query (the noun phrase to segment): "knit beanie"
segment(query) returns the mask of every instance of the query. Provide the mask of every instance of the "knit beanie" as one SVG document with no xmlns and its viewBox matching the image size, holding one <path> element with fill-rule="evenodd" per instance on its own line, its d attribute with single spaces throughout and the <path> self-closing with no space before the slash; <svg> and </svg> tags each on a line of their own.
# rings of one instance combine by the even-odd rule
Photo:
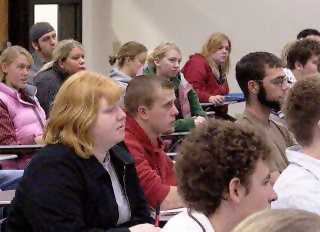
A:
<svg viewBox="0 0 320 232">
<path fill-rule="evenodd" d="M 31 42 L 37 42 L 38 39 L 45 34 L 50 32 L 53 31 L 54 31 L 54 29 L 49 23 L 45 22 L 39 22 L 35 24 L 30 28 L 29 34 Z"/>
</svg>

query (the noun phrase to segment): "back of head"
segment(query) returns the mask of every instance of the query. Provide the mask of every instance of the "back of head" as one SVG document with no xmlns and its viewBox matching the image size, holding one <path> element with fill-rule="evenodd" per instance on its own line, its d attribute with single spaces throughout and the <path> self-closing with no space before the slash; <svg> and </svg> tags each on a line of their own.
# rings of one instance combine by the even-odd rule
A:
<svg viewBox="0 0 320 232">
<path fill-rule="evenodd" d="M 305 146 L 309 145 L 313 140 L 314 128 L 318 123 L 320 119 L 320 75 L 316 75 L 312 77 L 305 78 L 295 83 L 289 92 L 283 106 L 283 110 L 285 114 L 289 129 L 295 136 L 296 139 L 300 145 Z"/>
<path fill-rule="evenodd" d="M 304 66 L 310 58 L 314 55 L 319 56 L 320 54 L 320 44 L 318 41 L 307 39 L 301 39 L 303 40 L 296 41 L 290 48 L 287 55 L 287 64 L 288 68 L 293 69 L 291 70 L 295 69 L 295 65 L 297 61 L 298 62 L 302 65 Z"/>
<path fill-rule="evenodd" d="M 18 58 L 19 55 L 24 55 L 27 59 L 30 65 L 33 64 L 33 59 L 30 53 L 24 48 L 16 45 L 17 46 L 12 46 L 7 48 L 1 53 L 0 58 L 0 81 L 3 82 L 6 74 L 3 71 L 1 66 L 4 64 L 9 65 L 13 62 L 14 62 L 16 58 Z"/>
<path fill-rule="evenodd" d="M 253 52 L 248 54 L 243 57 L 237 62 L 236 67 L 236 78 L 239 86 L 244 94 L 244 95 L 247 100 L 249 95 L 248 86 L 248 82 L 251 80 L 263 80 L 266 74 L 266 68 L 278 68 L 283 67 L 282 61 L 278 57 L 271 53 L 267 52 Z"/>
<path fill-rule="evenodd" d="M 196 128 L 192 130 L 190 135 L 185 138 L 180 148 L 180 153 L 176 161 L 176 169 L 178 189 L 187 206 L 209 216 L 216 212 L 225 197 L 225 194 L 229 193 L 229 183 L 234 178 L 239 178 L 241 184 L 245 186 L 248 192 L 250 192 L 250 178 L 254 171 L 258 160 L 264 160 L 269 161 L 270 149 L 258 135 L 249 127 L 226 121 L 210 119 L 205 125 Z"/>
<path fill-rule="evenodd" d="M 89 135 L 89 130 L 93 124 L 96 118 L 101 98 L 105 98 L 108 104 L 112 105 L 119 101 L 122 95 L 122 91 L 118 84 L 108 77 L 89 71 L 81 71 L 69 77 L 63 84 L 59 90 L 54 100 L 45 131 L 44 136 L 45 142 L 48 144 L 62 143 L 74 149 L 77 154 L 85 158 L 92 154 L 92 150 L 94 141 L 92 139 Z"/>
<path fill-rule="evenodd" d="M 296 209 L 274 209 L 270 210 L 266 210 L 252 215 L 240 223 L 232 232 L 255 232 L 259 231 L 278 232 L 318 232 L 320 227 L 320 216 L 316 214 L 302 210 Z"/>
<path fill-rule="evenodd" d="M 305 29 L 301 31 L 300 31 L 297 36 L 297 39 L 303 39 L 309 36 L 320 36 L 320 32 L 318 30 L 314 29 Z"/>
<path fill-rule="evenodd" d="M 169 89 L 174 89 L 172 82 L 167 78 L 154 75 L 147 76 L 143 75 L 133 79 L 130 81 L 126 89 L 124 100 L 125 107 L 126 111 L 130 116 L 135 117 L 138 111 L 138 107 L 143 105 L 149 108 L 151 108 L 155 100 L 156 94 L 158 88 Z"/>
<path fill-rule="evenodd" d="M 123 66 L 125 62 L 128 58 L 132 60 L 133 59 L 138 55 L 144 52 L 147 52 L 147 48 L 142 44 L 134 41 L 129 41 L 121 46 L 115 56 L 111 56 L 109 57 L 109 61 L 110 65 L 114 65 L 117 61 L 118 62 L 118 66 L 121 67 Z"/>
<path fill-rule="evenodd" d="M 153 65 L 155 60 L 161 60 L 165 55 L 168 51 L 173 49 L 177 51 L 181 54 L 181 50 L 179 48 L 175 43 L 171 42 L 164 42 L 160 44 L 149 54 L 149 55 L 147 60 L 148 64 Z"/>
<path fill-rule="evenodd" d="M 38 42 L 38 39 L 43 36 L 43 35 L 48 33 L 55 30 L 54 29 L 48 22 L 39 22 L 37 23 L 36 23 L 30 28 L 29 33 L 29 37 L 31 42 Z"/>
</svg>

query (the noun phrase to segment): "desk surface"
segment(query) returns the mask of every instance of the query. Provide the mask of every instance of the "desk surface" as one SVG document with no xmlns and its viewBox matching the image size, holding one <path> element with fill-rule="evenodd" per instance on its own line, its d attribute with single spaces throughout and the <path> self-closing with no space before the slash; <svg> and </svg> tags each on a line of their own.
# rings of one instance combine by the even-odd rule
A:
<svg viewBox="0 0 320 232">
<path fill-rule="evenodd" d="M 200 103 L 201 106 L 220 106 L 232 104 L 238 103 L 241 101 L 226 101 L 224 102 L 219 104 L 209 103 L 211 102 Z"/>
<path fill-rule="evenodd" d="M 15 159 L 19 156 L 12 154 L 14 155 L 10 155 L 0 154 L 0 161 L 14 159 Z"/>
<path fill-rule="evenodd" d="M 35 145 L 0 145 L 0 154 L 15 154 L 28 153 L 32 153 L 44 147 L 44 145 L 39 145 L 33 144 Z"/>
<path fill-rule="evenodd" d="M 0 191 L 0 206 L 3 206 L 10 205 L 15 195 L 15 190 L 8 190 L 6 191 Z"/>
</svg>

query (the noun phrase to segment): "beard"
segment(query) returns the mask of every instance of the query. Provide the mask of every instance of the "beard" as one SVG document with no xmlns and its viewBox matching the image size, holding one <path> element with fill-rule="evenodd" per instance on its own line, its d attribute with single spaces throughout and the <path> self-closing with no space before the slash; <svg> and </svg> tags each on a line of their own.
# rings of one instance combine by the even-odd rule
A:
<svg viewBox="0 0 320 232">
<path fill-rule="evenodd" d="M 261 83 L 260 88 L 258 95 L 259 96 L 257 96 L 260 103 L 261 104 L 267 107 L 276 112 L 277 112 L 281 110 L 281 105 L 279 101 L 272 100 L 268 100 L 267 97 L 266 91 L 263 85 Z"/>
</svg>

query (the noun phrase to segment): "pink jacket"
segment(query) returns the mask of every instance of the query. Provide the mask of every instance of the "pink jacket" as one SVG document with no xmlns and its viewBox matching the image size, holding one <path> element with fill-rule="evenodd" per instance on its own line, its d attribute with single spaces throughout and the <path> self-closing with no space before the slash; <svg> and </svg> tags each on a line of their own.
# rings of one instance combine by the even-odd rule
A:
<svg viewBox="0 0 320 232">
<path fill-rule="evenodd" d="M 45 122 L 45 112 L 44 112 L 35 96 L 36 89 L 32 86 L 27 86 L 26 91 L 29 95 L 31 99 L 33 99 L 34 103 L 28 102 L 22 99 L 21 95 L 18 91 L 13 89 L 9 87 L 3 83 L 0 83 L 0 99 L 6 106 L 8 110 L 11 119 L 13 123 L 18 144 L 34 144 L 34 138 L 37 136 L 42 135 Z"/>
</svg>

